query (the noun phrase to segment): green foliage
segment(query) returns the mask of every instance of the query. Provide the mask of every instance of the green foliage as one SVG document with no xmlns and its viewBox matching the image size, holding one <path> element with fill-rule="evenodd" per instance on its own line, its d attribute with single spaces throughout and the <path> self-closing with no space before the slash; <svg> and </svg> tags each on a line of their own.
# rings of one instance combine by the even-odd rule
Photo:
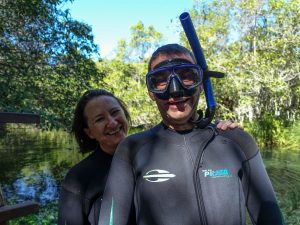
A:
<svg viewBox="0 0 300 225">
<path fill-rule="evenodd" d="M 282 120 L 271 115 L 267 113 L 263 114 L 261 118 L 254 121 L 255 122 L 247 123 L 245 125 L 245 129 L 254 136 L 260 147 L 263 148 L 277 146 L 281 146 L 285 144 L 286 144 L 286 131 L 287 131 L 282 124 Z"/>
<path fill-rule="evenodd" d="M 0 99 L 0 111 L 31 112 L 41 114 L 43 128 L 68 128 L 71 124 L 74 107 L 80 96 L 86 89 L 102 87 L 111 91 L 126 102 L 132 117 L 134 126 L 152 126 L 160 120 L 160 116 L 153 101 L 149 98 L 144 77 L 147 72 L 147 59 L 152 51 L 162 43 L 163 35 L 152 26 L 146 27 L 141 21 L 131 27 L 131 39 L 127 42 L 120 38 L 115 57 L 111 60 L 101 60 L 95 63 L 91 58 L 98 54 L 90 26 L 72 19 L 68 11 L 61 10 L 59 6 L 68 0 L 53 1 L 43 0 L 18 0 L 17 2 L 1 1 L 0 28 L 1 35 L 0 44 L 0 94 L 7 97 Z M 300 118 L 300 66 L 299 62 L 300 30 L 299 0 L 280 1 L 270 0 L 232 1 L 218 0 L 196 0 L 190 14 L 205 54 L 210 69 L 227 73 L 227 77 L 221 80 L 212 80 L 215 95 L 218 106 L 216 117 L 223 119 L 231 119 L 246 123 L 249 129 L 258 140 L 266 145 L 284 144 L 284 131 L 294 124 Z M 185 34 L 181 31 L 180 40 L 183 45 L 189 47 Z M 199 108 L 205 109 L 205 101 L 202 96 Z"/>
<path fill-rule="evenodd" d="M 163 39 L 163 34 L 155 30 L 155 28 L 151 25 L 147 27 L 140 21 L 138 23 L 130 27 L 131 35 L 130 39 L 127 44 L 125 38 L 120 38 L 118 45 L 116 49 L 114 60 L 117 60 L 125 63 L 134 62 L 145 62 L 149 56 L 161 43 Z"/>
<path fill-rule="evenodd" d="M 136 55 L 140 61 L 144 60 L 149 52 L 150 51 L 154 51 L 162 40 L 162 35 L 159 31 L 158 33 L 153 26 L 148 26 L 150 27 L 145 28 L 144 24 L 140 21 L 135 25 L 130 28 L 131 30 L 131 39 L 129 44 L 132 48 L 132 50 L 131 54 Z"/>
<path fill-rule="evenodd" d="M 300 145 L 299 147 L 300 139 L 300 121 L 298 121 L 291 126 L 286 129 L 285 136 L 285 144 L 282 148 L 287 151 L 299 151 L 300 153 Z"/>
<path fill-rule="evenodd" d="M 247 1 L 243 0 L 235 1 L 202 1 L 194 1 L 194 7 L 189 11 L 194 24 L 210 69 L 224 72 L 228 75 L 222 80 L 213 80 L 214 91 L 218 106 L 217 117 L 234 119 L 242 122 L 247 121 L 252 124 L 250 130 L 261 142 L 270 147 L 284 143 L 283 131 L 300 118 L 300 101 L 299 88 L 300 80 L 299 47 L 300 43 L 299 26 L 300 19 L 299 8 L 299 0 L 284 1 L 260 0 Z M 183 45 L 189 46 L 183 31 L 180 35 Z"/>
<path fill-rule="evenodd" d="M 62 11 L 60 5 L 69 0 L 52 1 L 48 0 L 25 0 L 9 1 L 4 0 L 0 2 L 0 31 L 1 35 L 0 44 L 0 95 L 5 97 L 0 99 L 0 111 L 27 112 L 39 113 L 42 117 L 42 126 L 50 128 L 69 127 L 72 109 L 79 97 L 80 91 L 89 88 L 89 81 L 91 76 L 101 77 L 96 69 L 95 64 L 91 57 L 97 55 L 98 48 L 93 42 L 93 37 L 91 27 L 86 24 L 77 21 L 71 18 L 68 10 Z"/>
<path fill-rule="evenodd" d="M 209 62 L 211 58 L 210 56 L 216 57 L 220 52 L 220 50 L 225 48 L 228 43 L 229 39 L 229 28 L 230 18 L 229 16 L 231 5 L 230 1 L 220 0 L 222 1 L 194 1 L 194 6 L 189 12 L 197 33 L 206 57 L 207 61 Z M 180 35 L 180 40 L 186 47 L 190 47 L 183 31 Z"/>
<path fill-rule="evenodd" d="M 115 58 L 111 60 L 103 60 L 96 64 L 101 75 L 102 73 L 104 78 L 100 82 L 92 79 L 92 87 L 101 87 L 111 91 L 125 102 L 131 115 L 133 127 L 149 127 L 161 120 L 155 104 L 148 95 L 146 84 L 145 76 L 147 72 L 147 65 L 146 60 L 150 52 L 154 50 L 159 45 L 163 38 L 161 33 L 155 30 L 154 26 L 145 27 L 142 22 L 138 22 L 137 24 L 131 27 L 131 37 L 128 44 L 123 38 L 119 41 Z"/>
<path fill-rule="evenodd" d="M 132 123 L 133 127 L 141 126 L 145 127 L 150 126 L 156 123 L 161 119 L 156 108 L 155 104 L 148 95 L 145 78 L 145 76 L 147 69 L 147 63 L 124 63 L 115 59 L 110 61 L 103 61 L 98 63 L 98 68 L 101 72 L 106 75 L 103 80 L 103 88 L 109 90 L 125 102 L 132 118 Z M 96 82 L 92 84 L 96 87 L 98 87 L 101 85 Z"/>
</svg>

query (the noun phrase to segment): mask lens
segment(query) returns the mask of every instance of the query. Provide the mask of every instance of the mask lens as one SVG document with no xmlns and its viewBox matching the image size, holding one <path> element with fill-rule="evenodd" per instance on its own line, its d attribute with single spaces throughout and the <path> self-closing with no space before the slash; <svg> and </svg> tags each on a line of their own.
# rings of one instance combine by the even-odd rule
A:
<svg viewBox="0 0 300 225">
<path fill-rule="evenodd" d="M 197 85 L 201 83 L 201 75 L 198 73 L 200 72 L 197 68 L 193 67 L 182 67 L 180 68 L 176 68 L 174 71 L 180 79 L 181 82 L 184 87 L 189 88 L 189 87 Z"/>
<path fill-rule="evenodd" d="M 162 71 L 158 71 L 151 74 L 149 74 L 150 87 L 152 90 L 165 91 L 168 85 L 168 80 L 171 73 L 171 71 L 169 70 L 160 70 Z"/>
</svg>

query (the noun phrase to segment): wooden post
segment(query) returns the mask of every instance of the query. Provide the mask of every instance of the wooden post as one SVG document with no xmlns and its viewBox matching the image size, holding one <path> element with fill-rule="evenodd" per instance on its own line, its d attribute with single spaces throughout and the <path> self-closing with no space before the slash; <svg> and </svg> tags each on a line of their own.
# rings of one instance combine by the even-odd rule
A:
<svg viewBox="0 0 300 225">
<path fill-rule="evenodd" d="M 0 185 L 0 207 L 4 205 L 5 205 L 5 201 L 4 196 L 2 190 L 1 183 Z"/>
<path fill-rule="evenodd" d="M 6 204 L 2 191 L 1 184 L 0 187 L 0 225 L 8 225 L 8 221 L 19 217 L 38 212 L 39 208 L 39 204 L 35 202 L 31 201 L 25 201 L 25 202 L 12 205 L 6 205 Z M 6 122 L 7 123 L 24 123 L 39 124 L 40 122 L 40 116 L 35 114 L 25 113 L 0 112 L 0 129 L 4 130 Z"/>
<path fill-rule="evenodd" d="M 13 205 L 8 205 L 0 207 L 0 223 L 1 225 L 6 223 L 7 221 L 20 217 L 28 215 L 34 213 L 38 212 L 39 208 L 39 207 L 38 203 L 31 201 L 25 201 L 27 202 L 20 203 Z"/>
<path fill-rule="evenodd" d="M 0 186 L 0 210 L 2 206 L 3 207 L 5 205 L 5 201 L 2 190 L 1 185 Z M 1 222 L 0 220 L 0 225 L 8 225 L 8 223 L 6 222 Z"/>
<path fill-rule="evenodd" d="M 33 201 L 27 201 L 20 203 L 12 205 L 6 205 L 5 199 L 2 191 L 1 184 L 0 186 L 0 225 L 8 225 L 8 221 L 16 218 L 28 215 L 33 213 L 37 213 L 39 210 L 39 204 Z"/>
<path fill-rule="evenodd" d="M 0 112 L 0 123 L 24 123 L 39 124 L 40 122 L 40 116 L 36 114 L 28 113 L 23 113 L 5 112 Z"/>
</svg>

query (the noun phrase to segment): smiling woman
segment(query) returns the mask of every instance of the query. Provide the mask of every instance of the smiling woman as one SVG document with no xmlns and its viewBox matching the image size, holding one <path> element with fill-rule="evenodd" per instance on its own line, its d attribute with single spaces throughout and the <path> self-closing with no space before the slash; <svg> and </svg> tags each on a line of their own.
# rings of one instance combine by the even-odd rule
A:
<svg viewBox="0 0 300 225">
<path fill-rule="evenodd" d="M 61 188 L 59 204 L 59 219 L 58 224 L 70 224 L 74 225 L 79 224 L 96 224 L 98 220 L 102 196 L 105 186 L 107 176 L 112 158 L 117 146 L 126 136 L 130 122 L 130 116 L 123 102 L 108 91 L 98 89 L 85 92 L 79 101 L 76 107 L 73 123 L 72 130 L 80 147 L 80 152 L 92 152 L 89 156 L 71 168 L 62 184 Z"/>
<path fill-rule="evenodd" d="M 128 123 L 124 111 L 118 101 L 118 100 L 113 97 L 109 96 L 98 96 L 89 101 L 86 106 L 84 112 L 85 118 L 86 116 L 87 126 L 84 130 L 87 135 L 92 139 L 94 139 L 98 142 L 101 149 L 105 152 L 109 154 L 113 154 L 115 152 L 116 148 L 120 141 L 124 139 L 128 131 Z"/>
</svg>

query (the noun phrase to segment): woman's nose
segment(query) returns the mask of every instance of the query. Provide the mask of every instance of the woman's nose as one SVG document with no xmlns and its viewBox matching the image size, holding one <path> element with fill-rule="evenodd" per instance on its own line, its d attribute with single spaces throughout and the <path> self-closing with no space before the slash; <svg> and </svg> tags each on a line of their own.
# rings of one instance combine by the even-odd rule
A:
<svg viewBox="0 0 300 225">
<path fill-rule="evenodd" d="M 110 116 L 108 118 L 107 127 L 112 128 L 114 128 L 118 123 L 116 119 L 114 117 Z"/>
</svg>

